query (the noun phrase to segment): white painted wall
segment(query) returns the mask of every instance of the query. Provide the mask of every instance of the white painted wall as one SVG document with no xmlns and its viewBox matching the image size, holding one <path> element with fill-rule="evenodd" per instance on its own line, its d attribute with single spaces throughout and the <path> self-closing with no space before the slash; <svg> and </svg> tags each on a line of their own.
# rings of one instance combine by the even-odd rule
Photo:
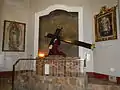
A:
<svg viewBox="0 0 120 90">
<path fill-rule="evenodd" d="M 3 65 L 0 66 L 0 71 L 10 71 L 12 70 L 12 66 L 18 58 L 25 57 L 29 57 L 33 49 L 30 45 L 32 42 L 29 42 L 34 38 L 30 38 L 32 34 L 32 32 L 30 32 L 35 30 L 32 30 L 30 26 L 31 22 L 31 15 L 32 15 L 29 8 L 30 7 L 29 4 L 29 0 L 3 0 L 2 4 L 0 3 L 1 5 L 0 6 L 2 6 L 2 9 L 0 9 L 1 14 L 0 17 L 0 23 L 1 21 L 0 26 L 0 56 L 1 56 L 0 60 L 3 61 Z M 8 20 L 21 22 L 26 23 L 26 31 L 25 46 L 25 52 L 2 52 L 2 47 L 3 31 L 3 26 L 4 20 Z M 4 56 L 4 58 L 1 57 Z"/>
<path fill-rule="evenodd" d="M 120 60 L 119 61 L 120 57 L 120 54 L 119 56 L 120 50 L 120 38 L 116 39 L 118 40 L 112 40 L 100 42 L 96 42 L 95 45 L 96 43 L 96 48 L 93 53 L 94 59 L 93 57 L 94 61 L 94 68 L 95 72 L 99 73 L 108 74 L 106 75 L 120 76 L 120 64 L 119 66 Z M 112 7 L 112 6 L 116 5 L 116 0 L 94 0 L 91 2 L 92 14 L 94 15 L 99 12 L 100 7 L 104 5 L 108 5 L 108 7 Z M 114 72 L 110 72 L 112 71 L 109 69 L 114 68 L 115 70 Z M 120 35 L 119 32 L 119 25 L 118 28 L 118 35 Z M 93 22 L 93 24 L 92 27 L 94 24 Z M 94 31 L 94 26 L 93 29 Z M 97 4 L 94 4 L 95 3 Z"/>
</svg>

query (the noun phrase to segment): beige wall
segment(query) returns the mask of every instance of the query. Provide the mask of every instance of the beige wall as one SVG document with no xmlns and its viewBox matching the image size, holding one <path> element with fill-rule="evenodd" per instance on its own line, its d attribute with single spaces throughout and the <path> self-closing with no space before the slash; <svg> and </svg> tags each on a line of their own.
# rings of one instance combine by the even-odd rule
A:
<svg viewBox="0 0 120 90">
<path fill-rule="evenodd" d="M 32 30 L 29 28 L 30 20 L 32 20 L 28 18 L 32 18 L 29 16 L 31 16 L 29 6 L 29 0 L 21 0 L 23 1 L 19 0 L 21 1 L 17 0 L 16 1 L 14 0 L 4 0 L 4 1 L 1 6 L 2 6 L 2 11 L 0 8 L 0 23 L 1 21 L 0 26 L 0 54 L 3 55 L 4 55 L 4 67 L 2 67 L 2 71 L 5 70 L 12 70 L 12 66 L 14 62 L 15 63 L 16 60 L 21 57 L 26 57 L 30 56 L 30 53 L 27 52 L 30 52 L 31 49 L 28 49 L 30 44 L 29 45 L 29 41 L 32 39 L 28 39 L 31 34 L 30 31 Z M 25 45 L 25 52 L 2 52 L 2 46 L 3 32 L 3 28 L 4 20 L 18 21 L 19 22 L 26 23 L 26 30 Z M 0 69 L 1 71 L 1 67 Z"/>
<path fill-rule="evenodd" d="M 119 48 L 120 44 L 119 31 L 119 23 L 116 24 L 118 25 L 118 39 L 116 40 L 112 40 L 101 42 L 96 43 L 96 50 L 95 48 L 93 55 L 94 53 L 94 68 L 95 72 L 106 74 L 112 75 L 115 76 L 113 75 L 117 76 L 120 76 L 120 69 L 119 69 L 120 67 L 119 62 L 120 64 L 119 58 L 120 60 L 120 54 L 119 56 L 120 50 L 120 46 Z M 91 2 L 92 7 L 92 11 L 93 15 L 97 12 L 99 11 L 99 7 L 103 5 L 101 4 L 109 4 L 107 5 L 112 6 L 116 5 L 116 1 L 114 0 L 103 0 L 102 2 L 98 1 L 100 2 L 96 2 L 96 3 L 94 6 Z M 115 71 L 112 72 L 111 69 L 112 67 Z M 119 22 L 118 19 L 119 20 L 117 15 L 117 23 L 118 22 Z M 117 12 L 118 14 L 118 11 Z"/>
<path fill-rule="evenodd" d="M 50 0 L 52 1 L 46 0 L 31 0 L 31 7 L 34 12 L 40 12 L 38 11 L 43 10 L 52 5 L 57 4 L 65 5 L 72 6 L 81 6 L 86 7 L 86 6 L 90 8 L 89 6 L 90 6 L 89 2 L 91 1 L 87 0 L 70 0 L 72 1 L 66 0 Z"/>
<path fill-rule="evenodd" d="M 1 43 L 2 38 L 2 34 L 1 36 L 2 30 L 2 16 L 3 4 L 3 0 L 0 0 L 0 54 L 1 52 L 2 47 L 1 49 L 2 41 Z"/>
</svg>

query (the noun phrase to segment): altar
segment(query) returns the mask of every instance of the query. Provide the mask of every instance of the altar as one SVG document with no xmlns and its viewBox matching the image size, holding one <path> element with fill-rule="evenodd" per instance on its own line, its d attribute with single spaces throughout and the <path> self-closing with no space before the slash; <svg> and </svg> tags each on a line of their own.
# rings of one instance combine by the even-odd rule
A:
<svg viewBox="0 0 120 90">
<path fill-rule="evenodd" d="M 29 70 L 31 68 L 32 64 L 28 64 L 30 61 L 23 59 L 25 60 L 21 59 L 15 66 L 14 77 L 13 88 L 11 89 L 15 90 L 19 90 L 23 89 L 28 90 L 80 90 L 87 90 L 88 86 L 87 76 L 85 70 L 84 64 L 84 60 L 83 60 L 78 57 L 70 57 L 52 56 L 48 56 L 50 57 L 48 57 L 32 59 L 29 60 L 35 60 L 36 62 L 36 69 L 34 72 L 34 67 L 32 70 L 22 71 L 21 73 L 22 68 L 26 68 L 26 66 Z M 21 64 L 25 64 L 21 67 L 20 69 Z M 19 71 L 18 69 L 19 67 Z"/>
</svg>

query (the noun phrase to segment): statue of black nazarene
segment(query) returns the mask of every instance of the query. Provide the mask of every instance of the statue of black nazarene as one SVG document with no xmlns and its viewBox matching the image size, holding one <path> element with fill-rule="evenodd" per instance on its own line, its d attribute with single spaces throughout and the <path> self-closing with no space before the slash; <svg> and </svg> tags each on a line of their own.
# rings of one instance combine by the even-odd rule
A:
<svg viewBox="0 0 120 90">
<path fill-rule="evenodd" d="M 63 39 L 65 38 L 61 37 L 61 34 L 62 28 L 57 28 L 54 34 L 51 34 L 49 33 L 44 37 L 51 38 L 51 40 L 49 44 L 49 51 L 48 55 L 61 55 L 65 57 L 67 55 L 65 53 L 59 50 L 59 45 L 60 47 L 61 41 L 62 41 L 66 43 L 75 45 L 90 49 L 96 48 L 95 47 L 95 45 L 93 44 L 86 43 L 81 41 L 73 40 L 68 40 L 70 41 Z"/>
<path fill-rule="evenodd" d="M 53 34 L 49 34 L 46 36 L 52 38 L 49 44 L 49 51 L 48 55 L 61 55 L 65 57 L 67 55 L 65 53 L 59 50 L 59 47 L 61 43 L 60 38 L 60 36 L 62 28 L 57 28 L 55 33 Z"/>
</svg>

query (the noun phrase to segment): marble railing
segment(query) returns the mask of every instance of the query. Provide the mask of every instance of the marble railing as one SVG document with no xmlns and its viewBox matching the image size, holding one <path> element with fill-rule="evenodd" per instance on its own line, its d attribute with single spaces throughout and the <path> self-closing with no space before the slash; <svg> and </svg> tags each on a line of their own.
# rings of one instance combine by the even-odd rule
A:
<svg viewBox="0 0 120 90">
<path fill-rule="evenodd" d="M 38 75 L 42 75 L 43 77 L 43 75 L 52 76 L 57 76 L 72 77 L 79 77 L 85 73 L 84 66 L 84 61 L 77 57 L 62 57 L 56 56 L 54 57 L 47 57 L 41 60 L 41 58 L 39 61 L 39 58 L 36 62 L 36 71 Z M 46 70 L 46 67 L 44 66 L 49 65 L 47 69 L 48 69 L 50 70 Z M 47 71 L 49 72 L 46 72 Z"/>
</svg>

